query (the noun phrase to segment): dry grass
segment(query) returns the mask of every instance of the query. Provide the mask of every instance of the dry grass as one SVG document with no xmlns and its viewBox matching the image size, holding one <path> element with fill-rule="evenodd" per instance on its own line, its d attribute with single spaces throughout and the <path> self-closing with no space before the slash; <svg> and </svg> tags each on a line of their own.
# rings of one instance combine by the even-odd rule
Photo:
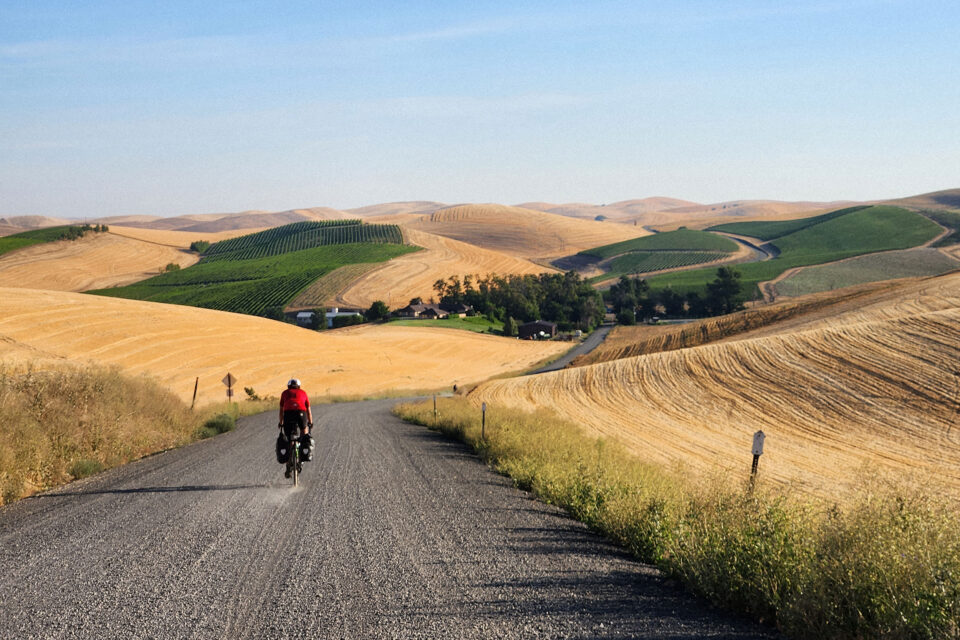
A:
<svg viewBox="0 0 960 640">
<path fill-rule="evenodd" d="M 585 220 L 514 207 L 490 204 L 486 205 L 463 205 L 440 210 L 409 223 L 403 223 L 404 227 L 447 237 L 488 249 L 531 260 L 542 260 L 574 254 L 582 250 L 650 234 L 641 227 Z"/>
<path fill-rule="evenodd" d="M 752 338 L 619 360 L 522 379 L 491 381 L 480 386 L 470 397 L 507 410 L 552 407 L 593 433 L 614 438 L 651 463 L 687 465 L 695 473 L 723 468 L 743 472 L 749 467 L 751 434 L 760 428 L 767 433 L 767 450 L 761 462 L 771 480 L 823 495 L 843 495 L 865 471 L 893 477 L 915 476 L 935 489 L 960 496 L 960 434 L 957 430 L 958 379 L 955 373 L 960 347 L 960 276 L 949 275 L 883 293 L 840 314 L 825 312 L 788 332 L 777 332 L 776 325 L 754 331 Z"/>
<path fill-rule="evenodd" d="M 555 357 L 570 345 L 555 343 L 534 343 L 452 330 L 371 325 L 320 333 L 260 318 L 203 309 L 60 292 L 19 289 L 0 289 L 0 361 L 40 361 L 54 364 L 66 361 L 112 364 L 131 374 L 148 373 L 188 402 L 197 376 L 200 380 L 200 402 L 224 399 L 222 379 L 229 370 L 243 387 L 252 387 L 261 395 L 278 392 L 292 375 L 303 379 L 305 389 L 315 397 L 330 395 L 371 395 L 406 389 L 437 389 L 484 380 L 502 373 L 527 369 L 542 360 Z"/>
<path fill-rule="evenodd" d="M 361 277 L 337 297 L 337 302 L 344 306 L 366 308 L 376 300 L 382 300 L 392 308 L 404 307 L 413 297 L 421 297 L 426 300 L 436 295 L 432 284 L 439 279 L 445 279 L 453 275 L 474 274 L 538 274 L 554 270 L 517 257 L 414 229 L 404 228 L 407 242 L 421 246 L 424 250 L 402 256 Z"/>
<path fill-rule="evenodd" d="M 37 370 L 28 365 L 17 367 L 0 364 L 0 504 L 118 465 L 154 452 L 181 445 L 196 438 L 198 425 L 206 414 L 195 414 L 175 395 L 146 377 L 127 377 L 110 368 L 61 366 L 54 369 Z"/>
<path fill-rule="evenodd" d="M 112 225 L 108 228 L 112 234 L 150 243 L 164 245 L 187 250 L 194 241 L 207 241 L 212 243 L 261 231 L 267 228 L 249 228 L 237 229 L 215 232 L 195 232 L 129 227 Z"/>
<path fill-rule="evenodd" d="M 631 551 L 636 557 L 656 565 L 714 603 L 775 625 L 793 638 L 956 638 L 960 616 L 960 542 L 956 534 L 959 523 L 954 502 L 940 501 L 910 487 L 878 488 L 863 481 L 845 506 L 788 496 L 768 486 L 762 470 L 756 492 L 745 491 L 745 483 L 720 474 L 696 478 L 638 459 L 613 443 L 586 436 L 579 427 L 550 411 L 524 412 L 489 410 L 484 439 L 481 435 L 479 410 L 465 400 L 440 400 L 438 419 L 429 403 L 399 406 L 397 412 L 407 420 L 434 427 L 469 444 L 498 471 L 512 477 L 519 487 L 533 491 L 543 500 L 561 507 Z"/>
</svg>

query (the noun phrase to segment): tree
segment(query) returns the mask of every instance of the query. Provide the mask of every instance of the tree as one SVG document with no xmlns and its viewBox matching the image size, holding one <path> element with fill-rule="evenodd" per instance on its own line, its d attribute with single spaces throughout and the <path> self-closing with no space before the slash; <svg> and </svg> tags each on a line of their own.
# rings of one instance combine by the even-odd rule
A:
<svg viewBox="0 0 960 640">
<path fill-rule="evenodd" d="M 707 284 L 706 306 L 713 315 L 721 315 L 733 312 L 744 308 L 744 297 L 742 291 L 743 287 L 740 281 L 741 273 L 730 267 L 720 267 L 717 271 L 717 276 L 713 281 Z"/>
<path fill-rule="evenodd" d="M 668 287 L 660 292 L 659 299 L 664 308 L 665 314 L 672 317 L 682 316 L 684 313 L 684 308 L 685 300 L 684 296 L 676 292 L 672 288 Z"/>
<path fill-rule="evenodd" d="M 364 313 L 368 321 L 375 321 L 389 318 L 390 312 L 389 308 L 382 300 L 378 300 L 373 302 L 369 309 Z"/>
<path fill-rule="evenodd" d="M 161 270 L 164 272 L 170 272 L 180 270 L 181 268 L 179 264 L 170 262 Z"/>
<path fill-rule="evenodd" d="M 201 254 L 207 251 L 210 246 L 210 242 L 203 240 L 192 242 L 190 246 L 190 250 Z"/>
<path fill-rule="evenodd" d="M 413 306 L 414 305 L 418 305 L 423 304 L 422 298 L 420 297 L 415 297 L 410 300 L 409 305 Z"/>
<path fill-rule="evenodd" d="M 282 307 L 276 306 L 267 308 L 264 312 L 264 316 L 269 319 L 284 321 L 286 318 Z"/>
<path fill-rule="evenodd" d="M 310 328 L 314 330 L 321 330 L 326 328 L 326 309 L 321 307 L 312 310 L 312 314 L 310 322 Z"/>
<path fill-rule="evenodd" d="M 503 330 L 503 335 L 509 337 L 513 337 L 517 336 L 518 330 L 517 325 L 513 318 L 508 316 L 504 321 Z"/>
<path fill-rule="evenodd" d="M 636 317 L 634 311 L 630 309 L 624 308 L 617 315 L 617 322 L 622 325 L 626 325 L 628 326 L 636 324 Z"/>
</svg>

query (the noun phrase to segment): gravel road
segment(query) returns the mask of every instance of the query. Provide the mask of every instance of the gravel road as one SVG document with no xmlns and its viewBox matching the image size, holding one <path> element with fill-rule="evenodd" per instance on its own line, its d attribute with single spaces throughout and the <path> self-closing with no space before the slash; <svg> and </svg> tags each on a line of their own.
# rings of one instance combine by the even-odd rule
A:
<svg viewBox="0 0 960 640">
<path fill-rule="evenodd" d="M 306 466 L 301 487 L 294 490 L 273 458 L 274 414 L 245 418 L 234 432 L 134 463 L 0 509 L 0 638 L 739 638 L 770 637 L 767 630 L 710 609 L 549 506 L 537 503 L 489 470 L 460 445 L 419 427 L 406 425 L 389 414 L 390 400 L 316 408 L 318 458 Z"/>
</svg>

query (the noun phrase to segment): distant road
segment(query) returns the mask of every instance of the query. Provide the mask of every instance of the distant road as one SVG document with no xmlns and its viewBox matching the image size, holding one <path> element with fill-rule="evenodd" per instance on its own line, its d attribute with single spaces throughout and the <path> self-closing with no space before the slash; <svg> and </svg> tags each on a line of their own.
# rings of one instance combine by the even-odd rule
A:
<svg viewBox="0 0 960 640">
<path fill-rule="evenodd" d="M 528 375 L 534 375 L 566 368 L 576 357 L 589 353 L 598 347 L 605 339 L 607 335 L 614 327 L 614 325 L 605 325 L 598 328 L 592 333 L 582 342 L 557 360 L 547 365 L 529 373 Z"/>
<path fill-rule="evenodd" d="M 303 487 L 294 491 L 274 459 L 275 416 L 271 413 L 242 420 L 236 431 L 136 463 L 0 509 L 0 638 L 197 638 L 739 638 L 769 637 L 763 629 L 711 610 L 553 508 L 534 501 L 488 469 L 460 445 L 420 427 L 406 425 L 388 413 L 393 400 L 317 407 L 319 457 L 305 468 Z"/>
</svg>

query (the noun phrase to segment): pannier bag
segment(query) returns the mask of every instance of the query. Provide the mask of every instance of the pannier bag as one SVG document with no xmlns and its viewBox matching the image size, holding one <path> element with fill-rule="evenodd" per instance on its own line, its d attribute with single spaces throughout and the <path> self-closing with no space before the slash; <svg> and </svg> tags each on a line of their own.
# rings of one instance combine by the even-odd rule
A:
<svg viewBox="0 0 960 640">
<path fill-rule="evenodd" d="M 312 436 L 307 434 L 301 436 L 300 441 L 300 459 L 303 461 L 312 461 L 313 457 L 314 444 L 314 440 Z"/>
<path fill-rule="evenodd" d="M 291 447 L 290 443 L 283 433 L 277 436 L 276 447 L 276 454 L 278 463 L 287 463 L 290 457 Z"/>
</svg>

